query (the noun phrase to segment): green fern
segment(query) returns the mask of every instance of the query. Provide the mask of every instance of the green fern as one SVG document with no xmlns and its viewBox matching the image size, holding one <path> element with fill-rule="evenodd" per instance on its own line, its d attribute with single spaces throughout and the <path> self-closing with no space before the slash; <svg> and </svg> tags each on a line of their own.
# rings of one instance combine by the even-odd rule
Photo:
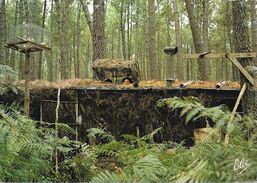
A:
<svg viewBox="0 0 257 183">
<path fill-rule="evenodd" d="M 51 161 L 53 154 L 54 150 L 59 150 L 59 152 L 64 154 L 70 152 L 73 148 L 69 147 L 70 143 L 69 139 L 65 138 L 56 138 L 55 133 L 52 129 L 42 127 L 38 128 L 35 122 L 23 116 L 18 112 L 12 109 L 8 109 L 4 106 L 0 106 L 0 175 L 0 180 L 4 182 L 19 182 L 38 181 L 42 181 L 55 176 L 52 172 L 52 165 Z"/>
<path fill-rule="evenodd" d="M 186 124 L 191 121 L 194 121 L 200 118 L 202 118 L 206 119 L 207 124 L 208 122 L 208 118 L 217 124 L 223 124 L 223 126 L 227 120 L 228 122 L 231 113 L 230 112 L 224 105 L 215 107 L 207 108 L 203 105 L 200 102 L 197 98 L 193 97 L 188 97 L 181 99 L 177 97 L 173 98 L 164 99 L 159 101 L 158 100 L 157 106 L 159 107 L 163 107 L 167 106 L 171 111 L 175 111 L 180 110 L 180 116 L 183 117 L 185 116 L 185 122 Z"/>
<path fill-rule="evenodd" d="M 109 142 L 113 140 L 114 138 L 111 134 L 107 132 L 102 129 L 98 128 L 91 128 L 87 130 L 88 134 L 87 137 L 88 137 L 90 142 L 92 143 L 90 144 L 95 144 L 97 140 L 98 140 L 102 141 L 101 140 Z"/>
</svg>

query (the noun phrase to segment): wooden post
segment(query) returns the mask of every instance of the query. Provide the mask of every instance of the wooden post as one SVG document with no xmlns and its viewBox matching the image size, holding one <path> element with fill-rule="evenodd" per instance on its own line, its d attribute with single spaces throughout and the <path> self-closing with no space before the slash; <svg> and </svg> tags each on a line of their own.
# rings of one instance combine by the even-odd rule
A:
<svg viewBox="0 0 257 183">
<path fill-rule="evenodd" d="M 40 121 L 42 124 L 43 120 L 43 112 L 42 109 L 43 111 L 42 106 L 42 100 L 40 103 Z"/>
<path fill-rule="evenodd" d="M 226 56 L 239 70 L 246 78 L 250 83 L 253 87 L 254 85 L 254 80 L 250 74 L 248 72 L 240 63 L 239 61 L 238 63 L 238 60 L 230 54 L 226 54 Z"/>
<path fill-rule="evenodd" d="M 234 118 L 235 115 L 238 107 L 243 96 L 245 92 L 247 87 L 246 83 L 244 83 L 242 88 L 240 92 L 235 105 L 231 114 L 229 121 L 227 125 L 228 126 L 233 122 Z M 228 144 L 229 140 L 229 136 L 227 133 L 225 136 L 225 144 Z"/>
<path fill-rule="evenodd" d="M 138 147 L 140 147 L 140 131 L 138 126 L 137 125 L 136 129 L 137 143 Z"/>
<path fill-rule="evenodd" d="M 76 128 L 75 126 L 76 134 L 76 143 L 78 143 L 78 131 L 79 117 L 78 110 L 79 108 L 78 99 L 75 105 L 76 120 Z"/>
<path fill-rule="evenodd" d="M 58 119 L 59 114 L 60 100 L 60 88 L 58 88 L 57 99 L 57 103 L 55 111 L 56 112 L 55 127 L 56 132 L 55 134 L 57 139 L 58 137 L 58 123 L 59 117 Z M 55 153 L 55 171 L 57 175 L 58 173 L 58 153 L 56 148 Z"/>
<path fill-rule="evenodd" d="M 29 117 L 30 105 L 30 91 L 29 87 L 30 75 L 30 54 L 31 53 L 27 52 L 25 54 L 26 59 L 25 60 L 25 66 L 24 73 L 25 81 L 25 85 L 24 102 L 24 112 L 25 116 Z"/>
</svg>

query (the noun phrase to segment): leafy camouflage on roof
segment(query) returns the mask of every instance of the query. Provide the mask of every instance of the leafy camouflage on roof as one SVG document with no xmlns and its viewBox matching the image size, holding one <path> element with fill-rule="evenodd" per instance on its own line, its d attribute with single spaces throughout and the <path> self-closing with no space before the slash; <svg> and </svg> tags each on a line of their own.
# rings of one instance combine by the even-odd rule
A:
<svg viewBox="0 0 257 183">
<path fill-rule="evenodd" d="M 111 72 L 113 76 L 114 77 L 119 75 L 120 77 L 122 74 L 124 79 L 126 77 L 133 78 L 134 83 L 139 81 L 139 67 L 137 63 L 138 62 L 133 61 L 118 59 L 98 59 L 93 63 L 92 67 L 95 73 L 98 78 L 99 79 L 103 81 L 108 78 L 110 78 L 107 72 Z"/>
<path fill-rule="evenodd" d="M 93 64 L 93 66 L 92 67 L 96 69 L 122 69 L 129 68 L 127 69 L 135 67 L 135 65 L 137 65 L 135 61 L 126 60 L 118 59 L 117 60 L 113 59 L 97 59 Z"/>
</svg>

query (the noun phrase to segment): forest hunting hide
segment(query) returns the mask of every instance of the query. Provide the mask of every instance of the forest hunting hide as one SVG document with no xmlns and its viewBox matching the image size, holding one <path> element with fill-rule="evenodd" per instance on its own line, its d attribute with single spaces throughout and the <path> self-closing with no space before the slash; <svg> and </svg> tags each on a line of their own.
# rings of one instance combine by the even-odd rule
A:
<svg viewBox="0 0 257 183">
<path fill-rule="evenodd" d="M 117 59 L 99 59 L 95 60 L 92 66 L 92 68 L 96 74 L 99 80 L 104 81 L 108 79 L 114 81 L 114 79 L 116 79 L 116 83 L 120 83 L 121 82 L 126 78 L 128 78 L 132 84 L 134 82 L 139 82 L 140 77 L 139 74 L 139 67 L 137 62 L 128 60 Z"/>
</svg>

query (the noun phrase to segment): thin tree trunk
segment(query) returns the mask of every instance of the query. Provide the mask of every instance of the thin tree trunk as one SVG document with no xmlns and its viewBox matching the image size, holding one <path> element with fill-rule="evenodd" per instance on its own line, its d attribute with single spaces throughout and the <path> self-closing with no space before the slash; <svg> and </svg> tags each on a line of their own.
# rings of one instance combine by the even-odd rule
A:
<svg viewBox="0 0 257 183">
<path fill-rule="evenodd" d="M 166 16 L 166 32 L 167 30 L 166 38 L 166 42 L 167 46 L 170 46 L 171 44 L 171 32 L 170 34 L 171 26 L 171 11 L 172 10 L 168 9 L 171 5 L 171 1 L 170 0 L 166 0 L 166 5 L 168 10 Z M 166 58 L 166 77 L 168 78 L 173 77 L 174 73 L 174 63 L 173 65 L 174 60 L 171 56 L 167 55 Z"/>
<path fill-rule="evenodd" d="M 194 46 L 196 53 L 200 53 L 204 52 L 204 48 L 201 36 L 201 32 L 199 27 L 196 15 L 194 11 L 194 5 L 192 1 L 190 0 L 185 0 L 186 4 L 186 8 L 188 13 L 189 20 L 192 33 L 194 44 Z M 207 76 L 206 68 L 205 64 L 204 59 L 198 59 L 198 70 L 200 75 L 199 79 L 204 80 L 208 79 L 208 74 Z"/>
<path fill-rule="evenodd" d="M 158 68 L 156 62 L 156 34 L 156 28 L 155 11 L 155 0 L 148 0 L 148 42 L 149 46 L 148 53 L 148 60 L 150 68 L 150 79 L 157 79 L 158 73 Z"/>
<path fill-rule="evenodd" d="M 55 1 L 57 13 L 57 14 L 61 15 L 60 21 L 58 18 L 57 21 L 59 36 L 59 43 L 60 55 L 61 79 L 67 79 L 69 75 L 68 64 L 68 58 L 69 56 L 67 48 L 66 39 L 66 38 L 68 34 L 67 20 L 68 12 L 68 7 L 69 9 L 68 2 L 65 0 L 60 0 L 62 1 L 56 0 Z"/>
<path fill-rule="evenodd" d="M 203 44 L 204 52 L 208 52 L 209 50 L 209 20 L 209 2 L 210 4 L 209 0 L 203 0 Z M 211 71 L 210 62 L 208 59 L 204 59 L 206 70 L 207 74 L 211 75 Z M 208 79 L 207 77 L 206 79 Z"/>
<path fill-rule="evenodd" d="M 232 76 L 234 81 L 239 81 L 240 79 L 240 74 L 237 68 L 233 65 L 232 66 L 232 74 L 233 72 Z M 236 36 L 235 37 L 236 32 L 235 34 L 234 30 L 231 36 L 231 42 L 233 46 L 232 48 L 234 49 L 231 51 L 236 52 L 237 52 L 235 46 L 236 46 L 235 42 Z M 235 4 L 231 4 L 234 2 L 228 2 L 228 6 L 231 5 L 232 5 L 232 9 L 230 10 L 232 13 L 231 14 L 231 20 L 229 21 L 233 22 L 238 21 L 233 19 L 235 18 L 233 13 L 235 12 L 232 12 L 233 11 L 233 5 Z M 231 25 L 231 29 L 233 30 L 234 28 L 233 26 L 235 25 Z"/>
<path fill-rule="evenodd" d="M 76 39 L 77 37 L 76 42 L 76 66 L 75 71 L 76 69 L 76 75 L 77 73 L 76 77 L 81 78 L 81 73 L 80 66 L 81 68 L 80 52 L 80 42 L 81 30 L 80 21 L 81 7 L 79 7 L 79 9 L 77 17 L 76 32 Z"/>
<path fill-rule="evenodd" d="M 39 57 L 38 72 L 38 79 L 43 79 L 42 74 L 42 61 L 43 53 L 41 52 L 39 53 Z M 42 27 L 44 30 L 45 26 L 46 14 L 47 13 L 46 9 L 47 11 L 47 0 L 45 0 L 44 3 L 43 12 L 42 23 Z M 45 41 L 44 40 L 44 31 L 41 36 L 41 42 Z"/>
<path fill-rule="evenodd" d="M 5 63 L 4 58 L 4 38 L 5 36 L 4 37 L 5 29 L 4 23 L 5 17 L 4 17 L 5 15 L 5 0 L 0 0 L 0 64 L 4 64 Z"/>
<path fill-rule="evenodd" d="M 130 19 L 130 12 L 131 0 L 127 6 L 127 59 L 131 60 L 130 59 L 131 49 L 131 45 L 130 36 L 132 27 L 130 25 L 131 20 Z"/>
<path fill-rule="evenodd" d="M 124 1 L 121 2 L 120 18 L 120 26 L 121 42 L 121 57 L 122 59 L 126 59 L 127 58 L 126 55 L 126 46 L 125 31 L 125 17 L 124 19 L 125 15 L 124 17 L 125 13 L 123 12 L 126 12 L 124 6 Z"/>
<path fill-rule="evenodd" d="M 182 52 L 182 48 L 181 33 L 180 24 L 179 13 L 177 5 L 177 0 L 174 0 L 173 3 L 174 12 L 175 18 L 175 24 L 176 40 L 176 46 L 178 47 L 177 60 L 177 69 L 176 76 L 177 74 L 177 79 L 183 80 L 184 68 L 183 63 Z"/>
<path fill-rule="evenodd" d="M 53 75 L 54 73 L 53 74 L 54 69 L 53 56 L 53 51 L 50 51 L 49 55 L 50 53 L 50 55 L 47 60 L 48 65 L 47 66 L 48 70 L 47 68 L 48 72 L 47 77 L 49 81 L 53 81 L 54 79 Z M 51 0 L 51 8 L 50 13 L 51 11 L 50 27 L 52 33 L 53 31 L 53 15 L 54 5 L 53 1 L 55 0 Z M 50 47 L 52 47 L 52 41 L 50 44 Z"/>
</svg>

